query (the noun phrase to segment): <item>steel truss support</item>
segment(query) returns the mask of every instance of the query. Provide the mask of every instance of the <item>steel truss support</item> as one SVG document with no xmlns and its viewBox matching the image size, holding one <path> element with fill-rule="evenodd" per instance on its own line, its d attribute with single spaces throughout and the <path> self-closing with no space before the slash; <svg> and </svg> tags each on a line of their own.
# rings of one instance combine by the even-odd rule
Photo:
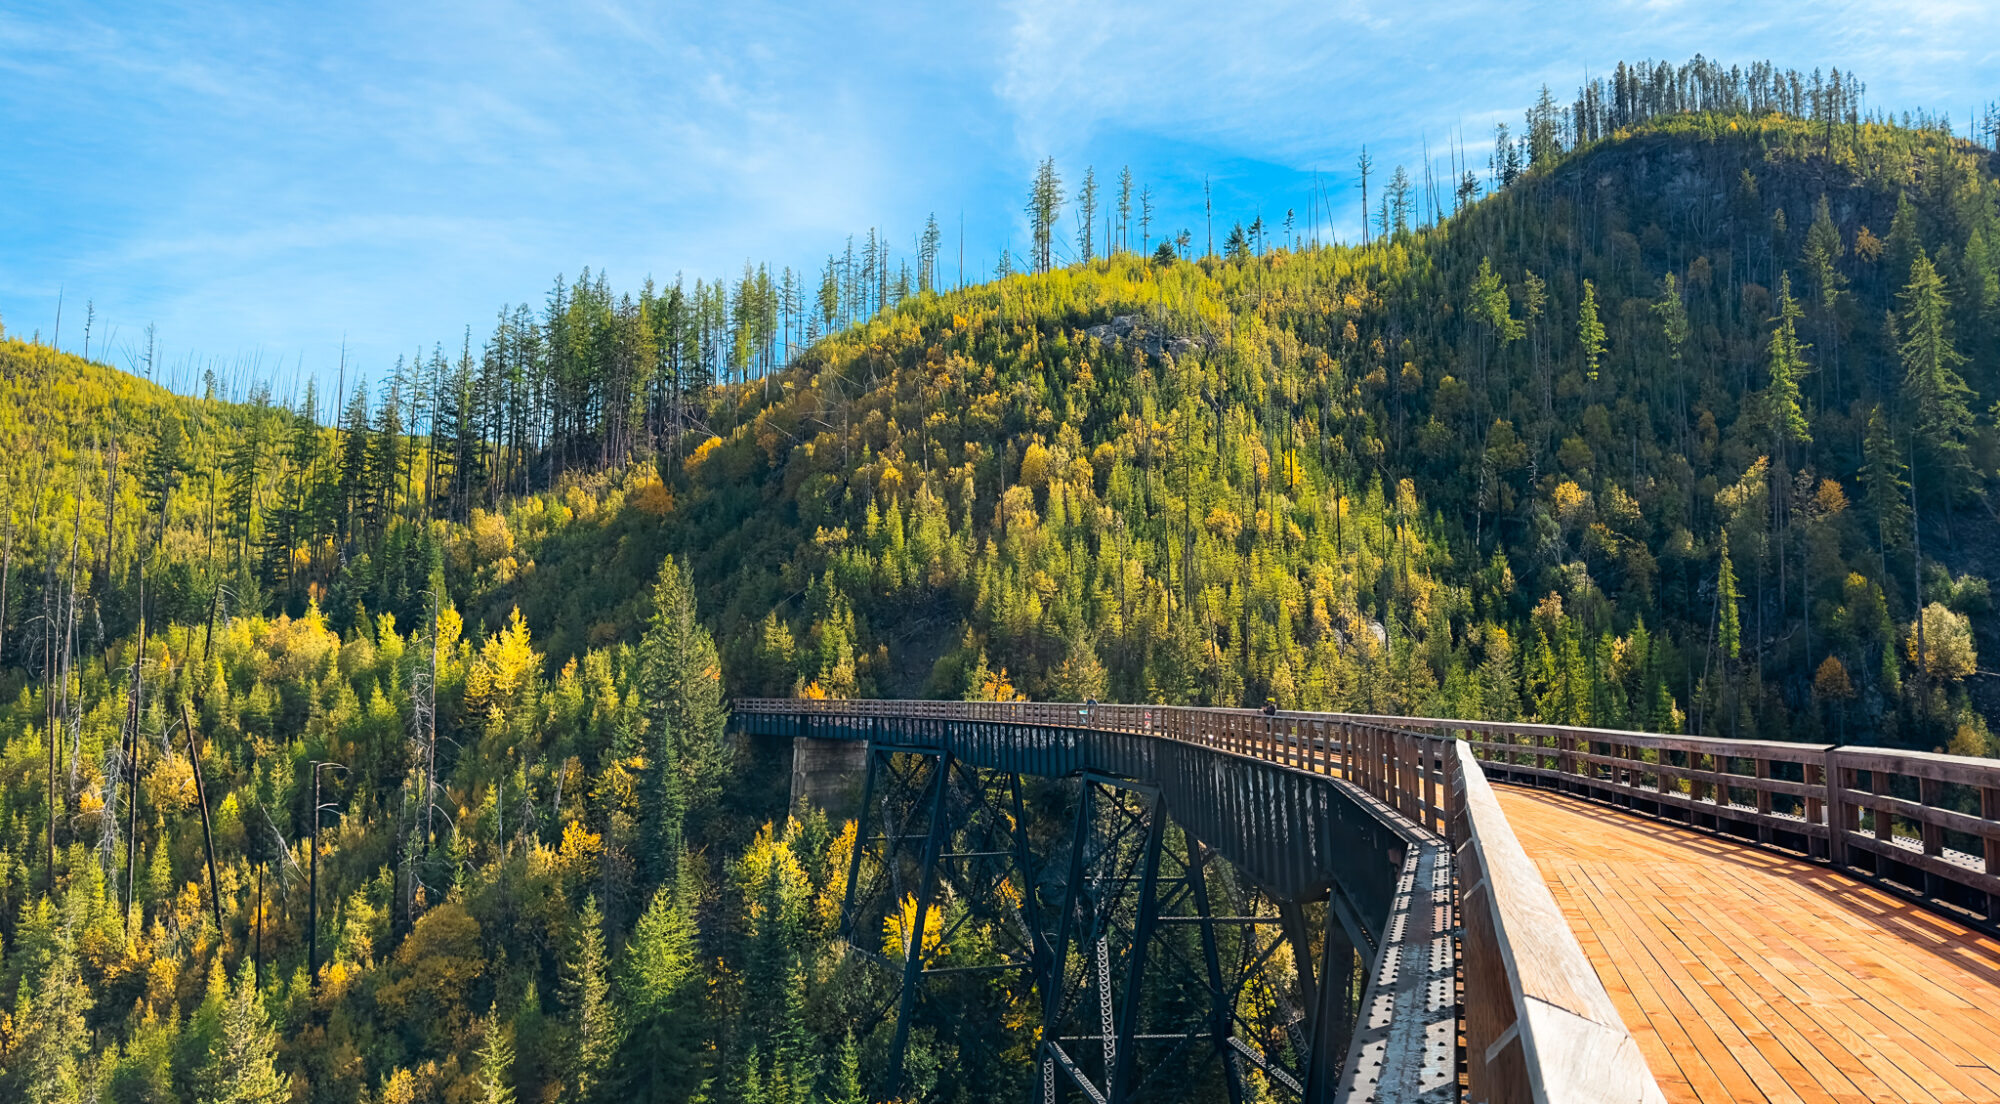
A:
<svg viewBox="0 0 2000 1104">
<path fill-rule="evenodd" d="M 910 1096 L 904 1061 L 918 1038 L 949 1037 L 961 1063 L 1000 1057 L 1007 1035 L 999 1026 L 967 1022 L 962 1001 L 989 1004 L 995 983 L 1041 1012 L 1029 1099 L 1114 1104 L 1220 1099 L 1239 1104 L 1258 1095 L 1318 1104 L 1331 1099 L 1354 1028 L 1360 960 L 1349 915 L 1324 897 L 1304 902 L 1272 898 L 1185 827 L 1174 825 L 1160 788 L 1097 772 L 1029 784 L 1020 774 L 975 768 L 942 748 L 871 745 L 839 929 L 851 955 L 870 964 L 861 1031 L 884 1031 L 883 1099 Z"/>
<path fill-rule="evenodd" d="M 977 769 L 943 750 L 870 745 L 861 807 L 838 931 L 849 952 L 876 965 L 890 985 L 861 1025 L 864 1031 L 894 1017 L 882 1087 L 886 1098 L 900 1098 L 905 1092 L 905 1060 L 914 1029 L 926 1024 L 947 1029 L 958 1020 L 949 998 L 960 985 L 981 986 L 994 974 L 1017 975 L 1014 984 L 1025 995 L 1034 977 L 1028 838 L 1022 816 L 1021 780 L 1017 774 Z M 951 953 L 957 940 L 975 928 L 990 953 L 968 962 Z M 956 1032 L 961 1049 L 998 1045 L 992 1033 Z"/>
<path fill-rule="evenodd" d="M 1159 790 L 1123 779 L 1085 774 L 1076 800 L 1066 853 L 1047 869 L 1066 869 L 1056 906 L 1045 912 L 1038 933 L 1043 1026 L 1034 1099 L 1047 1104 L 1078 1099 L 1095 1104 L 1184 1099 L 1249 1100 L 1254 1077 L 1276 1098 L 1326 1102 L 1339 1076 L 1358 1001 L 1359 961 L 1339 914 L 1322 900 L 1302 903 L 1269 898 L 1186 829 L 1172 830 Z"/>
</svg>

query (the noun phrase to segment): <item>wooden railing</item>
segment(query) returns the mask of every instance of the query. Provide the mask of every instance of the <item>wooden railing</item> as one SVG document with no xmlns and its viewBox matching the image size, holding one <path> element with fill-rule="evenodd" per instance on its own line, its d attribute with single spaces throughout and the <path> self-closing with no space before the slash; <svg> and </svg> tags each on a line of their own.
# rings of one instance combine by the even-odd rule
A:
<svg viewBox="0 0 2000 1104">
<path fill-rule="evenodd" d="M 1491 776 L 1506 781 L 1548 786 L 1810 856 L 1842 869 L 1873 875 L 1917 899 L 1993 925 L 2000 924 L 2000 761 L 1858 746 L 1733 740 L 1523 723 L 1279 711 L 1274 717 L 1247 710 L 1042 702 L 745 701 L 738 708 L 991 720 L 1142 733 L 1191 742 L 1346 779 L 1433 833 L 1446 834 L 1452 757 L 1445 752 L 1451 741 L 1463 739 Z"/>
<path fill-rule="evenodd" d="M 1467 1099 L 1485 1102 L 1661 1102 L 1664 1098 L 1587 957 L 1493 797 L 1472 744 L 1460 741 L 1448 722 L 1350 715 L 1079 703 L 993 703 L 739 699 L 737 710 L 852 717 L 982 721 L 1128 733 L 1201 744 L 1224 754 L 1244 755 L 1338 778 L 1363 790 L 1412 823 L 1446 839 L 1453 849 L 1460 911 Z"/>
<path fill-rule="evenodd" d="M 1560 789 L 1769 846 L 1783 847 L 1850 872 L 1872 875 L 1907 895 L 1975 923 L 2000 924 L 2000 761 L 1862 746 L 1733 740 L 1519 723 L 1368 717 L 1368 723 L 1394 724 L 1437 735 L 1463 738 L 1492 778 Z"/>
<path fill-rule="evenodd" d="M 1517 840 L 1468 744 L 1459 744 L 1451 829 L 1462 927 L 1461 964 L 1465 997 L 1463 1016 L 1469 1100 L 1486 1102 L 1567 1101 L 1664 1102 L 1664 1098 L 1637 1046 L 1540 873 Z"/>
</svg>

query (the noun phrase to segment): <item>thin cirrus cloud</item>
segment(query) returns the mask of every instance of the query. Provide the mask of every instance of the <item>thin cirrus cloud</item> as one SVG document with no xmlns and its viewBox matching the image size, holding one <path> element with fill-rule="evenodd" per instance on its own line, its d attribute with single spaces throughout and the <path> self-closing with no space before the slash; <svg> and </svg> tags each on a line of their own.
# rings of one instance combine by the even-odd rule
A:
<svg viewBox="0 0 2000 1104">
<path fill-rule="evenodd" d="M 83 301 L 97 307 L 93 354 L 126 364 L 137 335 L 152 321 L 184 387 L 203 364 L 288 364 L 332 382 L 344 346 L 351 371 L 381 375 L 398 355 L 483 328 L 504 303 L 540 300 L 555 275 L 591 265 L 625 289 L 645 278 L 732 276 L 748 258 L 812 269 L 872 225 L 904 256 L 928 214 L 945 224 L 945 273 L 956 276 L 961 224 L 967 278 L 989 271 L 1002 246 L 1022 246 L 1021 190 L 1036 160 L 1054 155 L 1072 186 L 1093 162 L 1107 178 L 1127 164 L 1161 207 L 1154 233 L 1199 225 L 1204 186 L 1212 187 L 1219 221 L 1307 212 L 1308 192 L 1336 199 L 1333 230 L 1359 229 L 1346 171 L 1364 141 L 1383 165 L 1454 155 L 1479 168 L 1495 121 L 1513 121 L 1544 81 L 1561 95 L 1621 58 L 1709 56 L 1855 68 L 1870 82 L 1870 102 L 1965 112 L 2000 93 L 2000 14 L 1972 0 L 1722 3 L 1279 2 L 1252 6 L 1118 0 L 1089 5 L 1019 0 L 993 7 L 592 2 L 557 10 L 519 0 L 415 6 L 379 0 L 336 9 L 277 4 L 25 3 L 0 11 L 0 123 L 14 148 L 0 169 L 0 312 L 11 332 L 53 334 L 60 293 L 63 347 L 81 349 Z"/>
</svg>

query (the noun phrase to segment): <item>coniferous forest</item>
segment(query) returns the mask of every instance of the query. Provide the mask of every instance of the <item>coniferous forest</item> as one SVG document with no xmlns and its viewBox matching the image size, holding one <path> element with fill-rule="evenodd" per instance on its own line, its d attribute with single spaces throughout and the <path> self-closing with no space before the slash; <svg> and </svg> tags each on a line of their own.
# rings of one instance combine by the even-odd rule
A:
<svg viewBox="0 0 2000 1104">
<path fill-rule="evenodd" d="M 945 280 L 934 218 L 905 259 L 873 231 L 813 275 L 748 267 L 739 280 L 620 291 L 590 271 L 380 375 L 277 400 L 266 385 L 186 395 L 9 332 L 0 356 L 0 1099 L 42 1102 L 714 1101 L 720 1104 L 858 1104 L 878 1098 L 880 981 L 834 940 L 856 828 L 816 812 L 787 817 L 788 752 L 729 732 L 731 695 L 1147 701 L 1493 718 L 2000 755 L 1990 580 L 2000 568 L 2000 111 L 1966 135 L 1945 119 L 1868 110 L 1851 73 L 1641 63 L 1536 106 L 1452 171 L 1364 168 L 1360 195 L 1314 194 L 1276 226 L 1224 216 L 1196 233 L 1162 224 L 1133 176 L 1045 164 L 1023 193 L 1034 245 L 979 279 Z M 912 1040 L 911 1099 L 1015 1099 L 1034 1047 L 1026 994 L 997 981 L 974 994 L 1013 1034 L 979 1041 L 923 1030 Z M 1295 232 L 1357 202 L 1368 223 L 1359 243 Z M 950 951 L 962 963 L 995 953 L 976 925 Z"/>
</svg>

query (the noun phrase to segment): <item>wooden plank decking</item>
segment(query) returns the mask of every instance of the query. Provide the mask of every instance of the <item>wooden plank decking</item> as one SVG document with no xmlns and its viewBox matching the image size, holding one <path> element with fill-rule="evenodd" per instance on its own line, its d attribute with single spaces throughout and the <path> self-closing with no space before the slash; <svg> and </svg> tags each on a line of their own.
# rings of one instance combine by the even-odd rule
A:
<svg viewBox="0 0 2000 1104">
<path fill-rule="evenodd" d="M 1813 863 L 1561 795 L 1498 785 L 1496 793 L 1524 848 L 1537 864 L 1670 1101 L 2000 1102 L 2000 941 Z"/>
</svg>

